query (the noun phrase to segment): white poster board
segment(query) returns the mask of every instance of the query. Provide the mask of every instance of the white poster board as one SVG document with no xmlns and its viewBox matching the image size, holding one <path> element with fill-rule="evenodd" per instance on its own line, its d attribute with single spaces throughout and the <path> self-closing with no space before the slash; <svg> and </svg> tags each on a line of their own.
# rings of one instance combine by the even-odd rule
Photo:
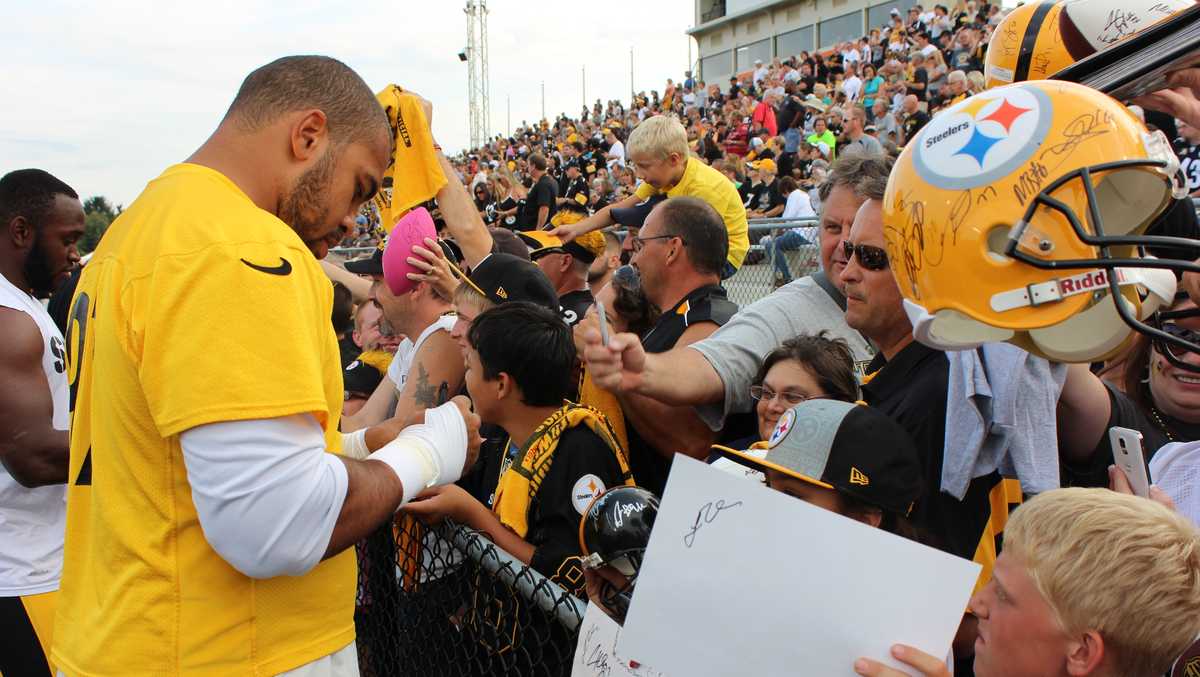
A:
<svg viewBox="0 0 1200 677">
<path fill-rule="evenodd" d="M 618 653 L 617 644 L 622 628 L 594 603 L 588 606 L 581 624 L 571 675 L 573 677 L 665 677 L 665 674 L 640 663 L 625 658 Z"/>
<path fill-rule="evenodd" d="M 790 675 L 853 676 L 854 660 L 866 656 L 905 669 L 889 656 L 892 643 L 905 643 L 938 657 L 947 655 L 980 569 L 979 565 L 893 535 L 679 455 L 672 468 L 618 647 L 622 655 L 636 656 L 668 674 L 701 677 L 707 675 Z"/>
</svg>

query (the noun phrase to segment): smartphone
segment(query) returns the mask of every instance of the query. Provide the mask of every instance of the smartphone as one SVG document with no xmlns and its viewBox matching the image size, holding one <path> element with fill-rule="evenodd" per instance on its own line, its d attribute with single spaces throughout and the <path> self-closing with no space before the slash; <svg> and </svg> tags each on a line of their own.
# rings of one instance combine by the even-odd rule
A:
<svg viewBox="0 0 1200 677">
<path fill-rule="evenodd" d="M 1132 429 L 1114 426 L 1109 429 L 1109 438 L 1116 466 L 1125 474 L 1135 495 L 1142 497 L 1148 497 L 1150 483 L 1148 478 L 1143 447 L 1143 437 L 1141 433 Z"/>
<path fill-rule="evenodd" d="M 597 299 L 595 302 L 597 308 L 598 314 L 600 332 L 603 346 L 608 346 L 609 342 L 609 336 L 606 312 L 603 302 Z"/>
</svg>

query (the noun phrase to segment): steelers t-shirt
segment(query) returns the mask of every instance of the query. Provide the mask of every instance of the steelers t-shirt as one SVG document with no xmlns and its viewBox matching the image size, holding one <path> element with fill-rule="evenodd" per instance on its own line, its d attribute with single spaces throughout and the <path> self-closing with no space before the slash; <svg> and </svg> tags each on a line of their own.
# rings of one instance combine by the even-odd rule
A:
<svg viewBox="0 0 1200 677">
<path fill-rule="evenodd" d="M 183 163 L 165 170 L 110 227 L 80 279 L 67 328 L 72 421 L 65 557 L 52 660 L 66 675 L 266 675 L 287 671 L 340 649 L 352 641 L 356 566 L 352 551 L 327 559 L 304 575 L 252 580 L 232 567 L 210 547 L 198 520 L 179 443 L 181 432 L 207 423 L 312 414 L 324 429 L 327 449 L 341 449 L 337 428 L 343 393 L 337 341 L 330 324 L 333 289 L 309 250 L 289 226 L 254 204 L 232 181 L 210 168 Z"/>
<path fill-rule="evenodd" d="M 1173 145 L 1176 154 L 1180 162 L 1180 170 L 1186 178 L 1188 192 L 1193 193 L 1200 189 L 1200 144 L 1194 144 L 1181 137 L 1176 139 Z"/>
</svg>

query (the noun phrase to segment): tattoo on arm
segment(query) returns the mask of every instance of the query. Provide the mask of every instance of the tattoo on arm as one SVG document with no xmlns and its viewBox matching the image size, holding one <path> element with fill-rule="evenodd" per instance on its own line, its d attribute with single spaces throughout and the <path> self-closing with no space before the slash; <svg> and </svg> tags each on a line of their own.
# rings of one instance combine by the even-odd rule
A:
<svg viewBox="0 0 1200 677">
<path fill-rule="evenodd" d="M 418 372 L 414 395 L 415 404 L 420 408 L 428 408 L 435 407 L 448 400 L 448 383 L 444 381 L 437 388 L 430 383 L 429 375 L 423 364 L 417 363 Z"/>
</svg>

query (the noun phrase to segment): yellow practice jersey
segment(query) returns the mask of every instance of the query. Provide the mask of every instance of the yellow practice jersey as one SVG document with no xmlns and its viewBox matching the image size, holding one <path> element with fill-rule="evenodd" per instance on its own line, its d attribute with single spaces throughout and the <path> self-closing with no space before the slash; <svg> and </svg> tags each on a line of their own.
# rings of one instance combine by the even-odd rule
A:
<svg viewBox="0 0 1200 677">
<path fill-rule="evenodd" d="M 52 658 L 66 675 L 274 675 L 333 652 L 352 642 L 356 566 L 353 552 L 343 552 L 301 576 L 254 580 L 233 569 L 207 543 L 193 503 L 179 440 L 181 432 L 211 422 L 268 418 L 311 412 L 323 425 L 328 449 L 341 450 L 337 426 L 343 395 L 338 346 L 329 321 L 333 290 L 312 254 L 289 226 L 257 206 L 224 175 L 199 165 L 180 164 L 165 170 L 110 227 L 82 275 L 73 303 L 68 333 L 72 420 L 65 555 Z"/>
</svg>

